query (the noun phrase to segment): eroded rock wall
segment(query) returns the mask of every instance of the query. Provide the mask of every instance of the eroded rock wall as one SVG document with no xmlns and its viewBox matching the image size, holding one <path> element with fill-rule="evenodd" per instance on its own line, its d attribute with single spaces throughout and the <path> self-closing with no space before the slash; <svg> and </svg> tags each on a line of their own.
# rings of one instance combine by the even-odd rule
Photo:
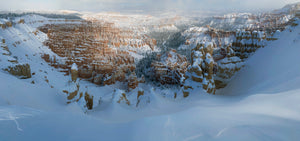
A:
<svg viewBox="0 0 300 141">
<path fill-rule="evenodd" d="M 144 34 L 139 34 L 130 30 L 118 28 L 112 23 L 97 21 L 88 21 L 77 24 L 56 24 L 46 25 L 39 28 L 42 31 L 48 35 L 48 40 L 43 43 L 47 46 L 60 57 L 65 59 L 59 60 L 54 56 L 50 56 L 46 53 L 42 57 L 54 67 L 64 69 L 65 72 L 68 73 L 72 64 L 75 63 L 78 65 L 78 76 L 81 78 L 90 79 L 93 83 L 101 85 L 109 85 L 113 84 L 117 81 L 128 82 L 129 74 L 135 70 L 135 62 L 134 57 L 129 53 L 136 53 L 133 49 L 142 50 L 146 48 L 154 49 L 156 45 L 156 41 Z M 134 88 L 132 85 L 130 88 Z"/>
<path fill-rule="evenodd" d="M 213 58 L 213 49 L 214 51 L 213 44 L 210 42 L 206 43 L 198 44 L 192 51 L 192 55 L 191 53 L 192 59 L 192 63 L 188 70 L 186 83 L 184 84 L 184 88 L 183 92 L 185 96 L 189 96 L 190 91 L 194 90 L 197 87 L 202 87 L 207 93 L 211 93 L 214 94 L 216 89 L 215 85 L 214 76 L 214 69 L 216 68 L 216 64 Z"/>
</svg>

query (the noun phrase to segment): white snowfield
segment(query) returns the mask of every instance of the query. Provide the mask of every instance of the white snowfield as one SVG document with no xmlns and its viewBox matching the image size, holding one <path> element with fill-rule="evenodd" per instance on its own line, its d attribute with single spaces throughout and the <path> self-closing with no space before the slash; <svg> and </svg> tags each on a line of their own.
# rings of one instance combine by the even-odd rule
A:
<svg viewBox="0 0 300 141">
<path fill-rule="evenodd" d="M 0 69 L 0 141 L 77 141 L 94 140 L 117 141 L 121 140 L 140 141 L 158 141 L 162 140 L 179 141 L 253 141 L 300 141 L 300 63 L 300 30 L 299 26 L 294 28 L 290 27 L 292 32 L 288 30 L 281 32 L 278 40 L 273 42 L 264 48 L 259 49 L 256 53 L 247 60 L 244 68 L 235 77 L 225 89 L 218 91 L 218 95 L 211 95 L 205 94 L 201 91 L 193 93 L 185 99 L 173 100 L 164 97 L 157 91 L 151 90 L 151 103 L 139 109 L 123 106 L 115 102 L 108 104 L 103 103 L 105 107 L 100 106 L 85 114 L 77 103 L 66 104 L 66 97 L 61 91 L 60 86 L 64 86 L 71 76 L 64 76 L 41 60 L 39 55 L 33 55 L 41 51 L 31 52 L 36 45 L 43 51 L 52 52 L 43 48 L 41 43 L 30 40 L 34 36 L 27 31 L 19 32 L 20 36 L 14 37 L 13 33 L 21 30 L 8 30 L 4 32 L 0 31 L 1 38 L 8 38 L 7 44 L 12 44 L 15 38 L 22 40 L 26 38 L 27 42 L 21 43 L 28 48 L 16 47 L 11 50 L 13 55 L 17 55 L 20 63 L 29 63 L 37 74 L 28 80 L 19 79 Z M 0 63 L 2 67 L 7 65 L 6 58 L 2 57 Z M 23 29 L 34 30 L 24 25 L 18 25 L 17 29 Z M 49 83 L 44 82 L 44 76 L 48 77 Z M 169 89 L 161 92 L 168 93 L 174 93 Z M 41 40 L 46 38 L 43 34 L 39 33 Z M 25 51 L 31 60 L 26 60 Z M 36 85 L 30 84 L 31 80 L 35 80 Z M 109 86 L 102 89 L 109 89 Z M 53 89 L 48 86 L 53 85 Z"/>
</svg>

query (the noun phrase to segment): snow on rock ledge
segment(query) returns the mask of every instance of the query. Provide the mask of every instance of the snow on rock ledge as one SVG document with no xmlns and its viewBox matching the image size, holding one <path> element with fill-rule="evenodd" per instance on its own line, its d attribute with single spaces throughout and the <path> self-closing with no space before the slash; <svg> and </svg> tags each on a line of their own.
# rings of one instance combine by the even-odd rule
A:
<svg viewBox="0 0 300 141">
<path fill-rule="evenodd" d="M 184 83 L 185 73 L 187 70 L 188 65 L 189 67 L 189 62 L 188 62 L 186 57 L 175 52 L 177 51 L 173 49 L 168 52 L 164 54 L 161 54 L 157 55 L 157 57 L 158 61 L 154 61 L 151 65 L 151 67 L 154 72 L 154 76 L 158 82 L 159 81 L 162 84 L 180 84 L 180 85 Z"/>
<path fill-rule="evenodd" d="M 192 51 L 192 65 L 188 69 L 187 75 L 187 79 L 185 82 L 183 89 L 183 93 L 185 97 L 189 95 L 191 91 L 193 91 L 197 88 L 202 88 L 206 92 L 211 94 L 215 94 L 216 89 L 224 88 L 234 75 L 238 71 L 244 66 L 244 62 L 240 58 L 236 56 L 233 50 L 228 46 L 225 48 L 218 48 L 214 49 L 212 43 L 201 43 L 196 46 Z"/>
<path fill-rule="evenodd" d="M 216 88 L 215 90 L 214 74 L 215 62 L 212 56 L 213 52 L 213 48 L 212 43 L 200 43 L 202 44 L 198 44 L 192 51 L 192 55 L 191 53 L 192 59 L 192 65 L 188 68 L 187 79 L 185 85 L 184 83 L 184 88 L 183 93 L 185 97 L 188 96 L 191 91 L 196 87 L 201 87 L 208 93 L 213 93 L 214 95 Z"/>
<path fill-rule="evenodd" d="M 222 54 L 222 51 L 226 51 L 226 57 L 222 59 L 217 61 L 218 69 L 216 73 L 215 81 L 216 89 L 224 88 L 229 82 L 236 73 L 238 71 L 244 66 L 244 63 L 239 57 L 235 56 L 235 55 L 234 51 L 229 47 L 228 45 L 226 49 L 222 48 L 215 50 L 214 55 L 215 56 L 219 55 L 217 54 Z"/>
</svg>

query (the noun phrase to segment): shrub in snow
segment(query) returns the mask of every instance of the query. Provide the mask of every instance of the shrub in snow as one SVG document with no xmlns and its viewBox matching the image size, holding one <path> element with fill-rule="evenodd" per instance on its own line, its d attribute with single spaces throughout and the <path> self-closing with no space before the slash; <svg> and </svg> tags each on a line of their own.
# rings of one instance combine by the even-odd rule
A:
<svg viewBox="0 0 300 141">
<path fill-rule="evenodd" d="M 138 91 L 137 100 L 136 106 L 137 108 L 141 100 L 140 97 L 144 95 L 144 91 L 140 90 Z"/>
<path fill-rule="evenodd" d="M 155 52 L 151 53 L 147 53 L 143 54 L 144 58 L 138 61 L 138 63 L 136 65 L 135 73 L 136 73 L 138 77 L 144 76 L 145 78 L 145 79 L 149 80 L 153 80 L 154 79 L 150 77 L 154 76 L 151 73 L 151 63 L 156 59 L 157 53 Z"/>
<path fill-rule="evenodd" d="M 122 93 L 120 97 L 119 95 L 119 101 L 118 99 L 117 103 L 127 103 L 125 104 L 130 105 L 131 104 L 129 100 L 128 101 L 127 97 L 125 93 Z"/>
<path fill-rule="evenodd" d="M 86 105 L 87 109 L 91 110 L 93 107 L 93 96 L 89 95 L 86 91 L 85 94 L 85 98 L 84 96 L 86 103 Z"/>
<path fill-rule="evenodd" d="M 31 72 L 30 65 L 28 64 L 24 64 L 20 65 L 10 66 L 6 69 L 3 69 L 13 75 L 18 76 L 22 79 L 32 78 L 31 77 Z"/>
</svg>

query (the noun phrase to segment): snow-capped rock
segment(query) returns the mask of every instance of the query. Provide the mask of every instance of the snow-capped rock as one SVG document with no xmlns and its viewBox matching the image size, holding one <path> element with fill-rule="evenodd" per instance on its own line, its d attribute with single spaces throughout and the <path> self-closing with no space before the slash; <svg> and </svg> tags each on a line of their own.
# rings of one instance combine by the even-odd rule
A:
<svg viewBox="0 0 300 141">
<path fill-rule="evenodd" d="M 185 73 L 189 64 L 186 57 L 177 53 L 176 50 L 172 49 L 171 50 L 165 53 L 166 54 L 161 54 L 157 55 L 157 61 L 152 62 L 151 67 L 154 72 L 154 76 L 156 80 L 162 84 L 177 84 L 182 85 L 184 82 L 185 77 Z"/>
<path fill-rule="evenodd" d="M 194 90 L 197 87 L 201 87 L 202 89 L 208 93 L 212 93 L 214 94 L 216 89 L 215 86 L 214 77 L 214 73 L 216 68 L 216 64 L 213 58 L 213 51 L 214 51 L 213 47 L 213 43 L 209 42 L 205 43 L 202 43 L 197 45 L 192 51 L 192 63 L 190 67 L 188 68 L 187 77 L 186 83 L 185 83 L 183 88 L 184 88 L 183 92 L 185 96 L 188 96 L 190 92 Z"/>
</svg>

